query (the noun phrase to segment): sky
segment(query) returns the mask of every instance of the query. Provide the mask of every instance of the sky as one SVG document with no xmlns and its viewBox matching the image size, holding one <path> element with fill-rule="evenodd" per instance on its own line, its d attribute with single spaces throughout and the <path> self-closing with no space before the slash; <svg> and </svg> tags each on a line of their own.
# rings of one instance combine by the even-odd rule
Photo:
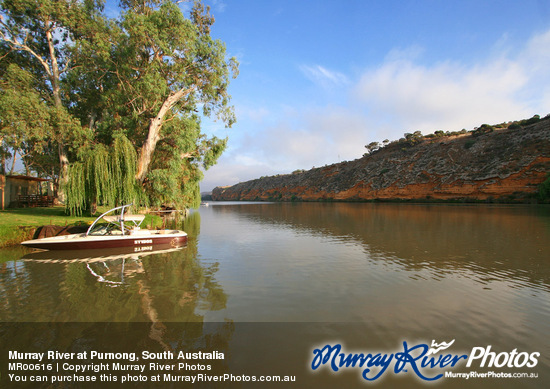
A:
<svg viewBox="0 0 550 389">
<path fill-rule="evenodd" d="M 492 124 L 529 118 L 538 113 L 542 117 L 550 113 L 550 0 L 493 1 L 485 0 L 276 0 L 205 0 L 216 20 L 211 34 L 226 43 L 228 56 L 235 56 L 240 63 L 239 76 L 231 82 L 229 89 L 238 120 L 230 129 L 219 122 L 203 119 L 204 133 L 228 139 L 228 148 L 215 166 L 206 171 L 200 191 L 210 191 L 216 186 L 225 186 L 265 176 L 280 174 L 360 158 L 369 142 L 400 139 L 404 133 L 420 130 L 425 136 L 438 130 L 449 131 L 470 130 L 484 123 Z"/>
</svg>

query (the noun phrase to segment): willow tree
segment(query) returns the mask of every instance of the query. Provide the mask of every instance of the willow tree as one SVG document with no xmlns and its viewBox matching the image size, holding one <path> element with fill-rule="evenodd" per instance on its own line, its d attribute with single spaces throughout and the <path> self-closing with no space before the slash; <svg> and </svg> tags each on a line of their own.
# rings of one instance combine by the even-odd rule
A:
<svg viewBox="0 0 550 389">
<path fill-rule="evenodd" d="M 130 141 L 122 134 L 115 134 L 112 144 L 108 145 L 97 143 L 81 149 L 78 161 L 71 164 L 69 170 L 70 179 L 66 185 L 67 197 L 66 206 L 72 214 L 81 214 L 83 210 L 89 210 L 93 215 L 98 204 L 106 204 L 110 205 L 134 203 L 139 204 L 144 202 L 143 191 L 135 179 L 137 159 L 134 148 Z"/>
</svg>

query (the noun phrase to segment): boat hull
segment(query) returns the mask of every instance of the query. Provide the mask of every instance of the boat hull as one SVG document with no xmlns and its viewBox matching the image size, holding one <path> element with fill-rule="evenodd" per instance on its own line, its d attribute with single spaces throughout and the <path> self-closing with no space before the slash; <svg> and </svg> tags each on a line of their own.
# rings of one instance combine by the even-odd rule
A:
<svg viewBox="0 0 550 389">
<path fill-rule="evenodd" d="M 177 230 L 159 230 L 144 234 L 140 234 L 104 236 L 95 236 L 83 234 L 76 234 L 52 237 L 51 238 L 35 239 L 22 242 L 21 244 L 26 247 L 49 250 L 78 250 L 105 249 L 127 247 L 134 247 L 136 251 L 144 251 L 149 249 L 154 246 L 163 245 L 168 245 L 171 247 L 180 247 L 186 245 L 188 237 L 185 232 Z"/>
</svg>

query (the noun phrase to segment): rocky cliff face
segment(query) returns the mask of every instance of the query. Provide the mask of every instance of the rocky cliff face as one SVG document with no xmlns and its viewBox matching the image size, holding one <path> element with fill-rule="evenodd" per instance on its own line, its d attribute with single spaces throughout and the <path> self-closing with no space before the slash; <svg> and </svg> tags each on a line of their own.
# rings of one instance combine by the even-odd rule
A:
<svg viewBox="0 0 550 389">
<path fill-rule="evenodd" d="M 405 142 L 396 142 L 355 161 L 339 163 L 298 173 L 268 177 L 241 183 L 228 187 L 216 187 L 211 195 L 214 200 L 312 201 L 323 200 L 348 201 L 381 200 L 489 200 L 519 201 L 533 196 L 550 171 L 550 117 L 520 128 L 497 129 L 487 133 L 469 133 L 453 136 L 426 138 L 413 146 Z"/>
</svg>

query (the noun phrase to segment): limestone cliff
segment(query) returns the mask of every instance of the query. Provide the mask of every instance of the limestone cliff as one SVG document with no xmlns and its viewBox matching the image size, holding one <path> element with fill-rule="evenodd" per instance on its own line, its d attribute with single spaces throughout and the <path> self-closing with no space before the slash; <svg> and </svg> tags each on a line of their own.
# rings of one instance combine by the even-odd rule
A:
<svg viewBox="0 0 550 389">
<path fill-rule="evenodd" d="M 357 160 L 339 163 L 298 173 L 261 178 L 227 187 L 216 187 L 212 194 L 213 200 L 315 201 L 320 200 L 349 201 L 380 200 L 478 200 L 519 201 L 533 197 L 550 170 L 550 116 L 532 124 L 523 120 L 523 127 L 517 124 L 503 128 L 483 127 L 476 131 L 452 136 L 421 137 L 414 143 L 403 140 L 395 142 Z"/>
</svg>

